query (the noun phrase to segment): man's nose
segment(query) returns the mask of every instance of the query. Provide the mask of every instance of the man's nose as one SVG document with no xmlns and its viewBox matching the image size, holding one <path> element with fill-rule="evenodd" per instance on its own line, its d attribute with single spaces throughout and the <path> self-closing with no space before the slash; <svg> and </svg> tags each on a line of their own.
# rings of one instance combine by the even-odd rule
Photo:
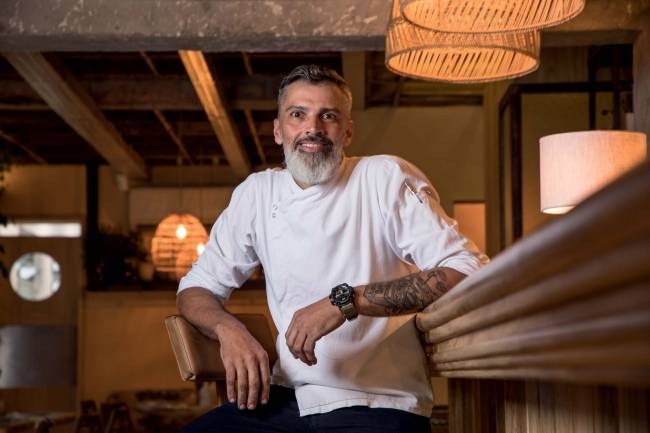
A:
<svg viewBox="0 0 650 433">
<path fill-rule="evenodd" d="M 309 117 L 306 125 L 305 134 L 307 135 L 314 134 L 319 135 L 323 135 L 325 131 L 324 131 L 322 119 L 318 116 Z"/>
</svg>

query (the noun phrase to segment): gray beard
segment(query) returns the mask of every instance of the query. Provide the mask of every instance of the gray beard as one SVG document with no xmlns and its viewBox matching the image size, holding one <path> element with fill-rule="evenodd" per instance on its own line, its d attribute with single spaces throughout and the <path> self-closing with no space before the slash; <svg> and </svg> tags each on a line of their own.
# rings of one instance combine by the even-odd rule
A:
<svg viewBox="0 0 650 433">
<path fill-rule="evenodd" d="M 315 185 L 325 183 L 333 178 L 343 159 L 344 154 L 341 146 L 334 144 L 330 150 L 326 152 L 308 153 L 295 149 L 289 152 L 285 151 L 285 162 L 288 170 L 295 180 L 299 182 L 311 185 Z"/>
</svg>

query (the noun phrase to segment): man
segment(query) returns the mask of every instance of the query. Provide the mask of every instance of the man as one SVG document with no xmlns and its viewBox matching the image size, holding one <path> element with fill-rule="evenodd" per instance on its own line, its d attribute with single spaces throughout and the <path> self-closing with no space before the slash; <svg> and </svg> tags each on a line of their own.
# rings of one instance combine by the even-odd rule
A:
<svg viewBox="0 0 650 433">
<path fill-rule="evenodd" d="M 179 284 L 178 310 L 205 333 L 220 340 L 222 360 L 227 371 L 227 393 L 230 403 L 201 417 L 186 427 L 185 432 L 287 432 L 430 431 L 428 420 L 433 401 L 426 361 L 412 316 L 482 265 L 485 259 L 468 240 L 460 235 L 441 209 L 433 188 L 419 170 L 399 158 L 387 156 L 348 158 L 343 155 L 352 138 L 351 94 L 344 80 L 333 70 L 312 65 L 295 68 L 281 83 L 278 98 L 278 116 L 274 123 L 275 142 L 283 147 L 287 169 L 254 173 L 235 189 L 230 204 L 215 223 L 204 254 Z M 276 346 L 279 358 L 271 373 L 267 354 L 241 323 L 223 310 L 223 303 L 235 287 L 239 287 L 260 262 L 265 270 L 268 304 L 279 334 Z"/>
</svg>

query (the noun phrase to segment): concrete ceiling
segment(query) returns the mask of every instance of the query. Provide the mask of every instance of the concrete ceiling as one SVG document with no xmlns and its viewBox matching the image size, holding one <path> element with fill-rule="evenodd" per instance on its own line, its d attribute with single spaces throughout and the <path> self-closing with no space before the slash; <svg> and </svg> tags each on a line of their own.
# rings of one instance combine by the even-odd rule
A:
<svg viewBox="0 0 650 433">
<path fill-rule="evenodd" d="M 0 50 L 5 51 L 150 51 L 196 49 L 212 52 L 243 51 L 257 52 L 270 51 L 331 51 L 382 50 L 390 6 L 389 0 L 226 0 L 216 1 L 194 0 L 53 0 L 44 8 L 42 0 L 3 0 L 0 4 Z M 571 22 L 545 31 L 543 39 L 545 45 L 583 45 L 632 42 L 637 32 L 648 25 L 649 0 L 588 0 L 584 12 Z"/>
</svg>

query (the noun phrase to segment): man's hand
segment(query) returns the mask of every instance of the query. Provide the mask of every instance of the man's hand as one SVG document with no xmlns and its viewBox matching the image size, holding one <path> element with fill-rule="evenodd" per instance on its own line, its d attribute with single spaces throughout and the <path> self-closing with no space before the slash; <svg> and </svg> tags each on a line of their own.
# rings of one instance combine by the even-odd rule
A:
<svg viewBox="0 0 650 433">
<path fill-rule="evenodd" d="M 240 322 L 220 325 L 215 331 L 220 342 L 222 359 L 226 372 L 227 396 L 232 404 L 236 399 L 239 409 L 255 409 L 259 398 L 260 404 L 266 404 L 269 398 L 270 386 L 270 371 L 268 354 L 258 342 Z"/>
<path fill-rule="evenodd" d="M 298 358 L 308 365 L 314 365 L 317 361 L 314 352 L 316 341 L 339 327 L 345 322 L 345 318 L 341 311 L 331 303 L 328 297 L 321 300 L 297 311 L 295 313 L 285 335 L 286 341 L 289 349 L 296 359 Z"/>
</svg>

